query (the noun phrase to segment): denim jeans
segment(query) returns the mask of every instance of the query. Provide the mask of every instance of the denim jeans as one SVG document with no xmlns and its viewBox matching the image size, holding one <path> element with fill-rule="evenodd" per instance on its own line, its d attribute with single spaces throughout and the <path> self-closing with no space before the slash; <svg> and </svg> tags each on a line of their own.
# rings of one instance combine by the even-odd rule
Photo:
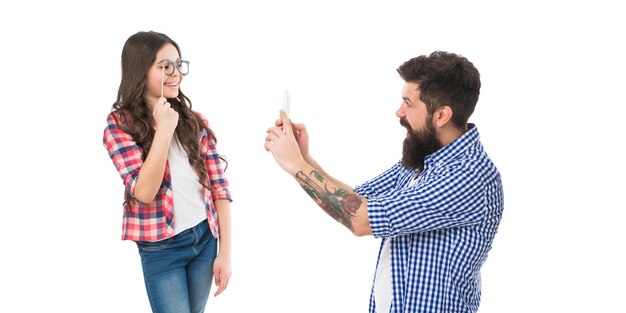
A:
<svg viewBox="0 0 626 313">
<path fill-rule="evenodd" d="M 203 313 L 209 296 L 213 275 L 213 265 L 217 250 L 217 239 L 213 237 L 206 220 L 197 225 L 178 234 L 173 237 L 157 242 L 137 242 L 138 249 L 141 259 L 146 289 L 153 312 L 158 313 Z"/>
</svg>

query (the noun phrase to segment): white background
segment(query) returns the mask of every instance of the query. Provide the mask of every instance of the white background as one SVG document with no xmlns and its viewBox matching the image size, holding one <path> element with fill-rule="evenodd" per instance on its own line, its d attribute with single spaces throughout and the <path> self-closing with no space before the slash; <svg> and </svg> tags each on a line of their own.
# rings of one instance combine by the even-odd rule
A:
<svg viewBox="0 0 626 313">
<path fill-rule="evenodd" d="M 372 237 L 356 238 L 326 215 L 276 163 L 263 148 L 265 130 L 274 123 L 286 88 L 292 95 L 292 120 L 306 123 L 311 136 L 311 152 L 330 174 L 354 186 L 380 173 L 399 158 L 404 132 L 395 115 L 403 82 L 394 70 L 405 60 L 440 49 L 467 56 L 481 72 L 483 88 L 472 122 L 477 124 L 485 148 L 503 176 L 506 211 L 483 272 L 483 293 L 480 312 L 624 312 L 624 218 L 624 179 L 623 130 L 625 82 L 624 12 L 610 1 L 524 1 L 516 4 L 428 1 L 213 1 L 202 4 L 180 1 L 129 1 L 113 2 L 23 1 L 2 4 L 0 65 L 0 135 L 2 166 L 0 312 L 149 312 L 136 245 L 120 240 L 123 185 L 101 143 L 105 120 L 116 95 L 120 77 L 120 53 L 125 40 L 140 29 L 165 32 L 180 44 L 185 59 L 191 60 L 191 72 L 181 88 L 193 100 L 193 108 L 206 114 L 218 137 L 218 149 L 230 159 L 227 173 L 233 191 L 233 277 L 225 294 L 209 300 L 207 312 L 366 312 L 379 243 Z"/>
</svg>

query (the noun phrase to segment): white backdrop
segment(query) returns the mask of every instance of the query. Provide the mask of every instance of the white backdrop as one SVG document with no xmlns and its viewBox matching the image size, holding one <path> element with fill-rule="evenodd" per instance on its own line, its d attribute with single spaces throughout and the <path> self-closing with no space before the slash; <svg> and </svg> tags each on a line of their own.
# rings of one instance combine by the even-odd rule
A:
<svg viewBox="0 0 626 313">
<path fill-rule="evenodd" d="M 394 69 L 409 58 L 441 49 L 467 56 L 481 72 L 483 86 L 479 103 L 471 121 L 478 125 L 484 146 L 502 174 L 505 190 L 505 211 L 499 233 L 483 270 L 483 294 L 480 312 L 614 312 L 623 308 L 624 282 L 624 177 L 623 136 L 625 60 L 623 12 L 609 1 L 547 3 L 529 0 L 516 4 L 428 1 L 263 1 L 142 1 L 101 2 L 29 1 L 2 5 L 0 61 L 2 170 L 2 250 L 0 312 L 150 312 L 135 244 L 120 240 L 123 186 L 101 142 L 106 117 L 116 96 L 120 77 L 119 60 L 124 40 L 141 29 L 164 32 L 180 44 L 185 59 L 191 60 L 191 72 L 181 88 L 191 98 L 194 108 L 207 115 L 218 137 L 218 149 L 230 159 L 227 173 L 233 191 L 233 277 L 225 294 L 209 300 L 207 312 L 366 312 L 379 242 L 372 237 L 356 238 L 319 209 L 263 148 L 265 130 L 274 123 L 286 88 L 292 95 L 292 120 L 308 124 L 313 154 L 330 174 L 354 186 L 374 176 L 399 159 L 404 132 L 395 115 L 403 82 Z"/>
</svg>

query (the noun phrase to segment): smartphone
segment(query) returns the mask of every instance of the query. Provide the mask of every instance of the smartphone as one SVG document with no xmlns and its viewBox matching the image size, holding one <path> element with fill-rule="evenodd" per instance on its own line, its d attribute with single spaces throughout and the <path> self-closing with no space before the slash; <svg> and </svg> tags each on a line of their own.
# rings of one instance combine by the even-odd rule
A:
<svg viewBox="0 0 626 313">
<path fill-rule="evenodd" d="M 284 110 L 288 117 L 289 117 L 290 113 L 290 96 L 288 91 L 285 91 L 284 94 L 283 110 Z"/>
</svg>

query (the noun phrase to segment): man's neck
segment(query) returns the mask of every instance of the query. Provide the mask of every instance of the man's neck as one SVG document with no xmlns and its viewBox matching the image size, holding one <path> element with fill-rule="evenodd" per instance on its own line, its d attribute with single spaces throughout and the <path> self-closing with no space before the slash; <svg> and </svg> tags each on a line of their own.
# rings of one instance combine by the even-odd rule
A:
<svg viewBox="0 0 626 313">
<path fill-rule="evenodd" d="M 462 128 L 458 128 L 451 125 L 447 125 L 443 128 L 442 128 L 437 137 L 440 142 L 442 145 L 442 147 L 444 147 L 451 143 L 460 137 L 467 132 L 468 128 L 466 126 Z"/>
</svg>

